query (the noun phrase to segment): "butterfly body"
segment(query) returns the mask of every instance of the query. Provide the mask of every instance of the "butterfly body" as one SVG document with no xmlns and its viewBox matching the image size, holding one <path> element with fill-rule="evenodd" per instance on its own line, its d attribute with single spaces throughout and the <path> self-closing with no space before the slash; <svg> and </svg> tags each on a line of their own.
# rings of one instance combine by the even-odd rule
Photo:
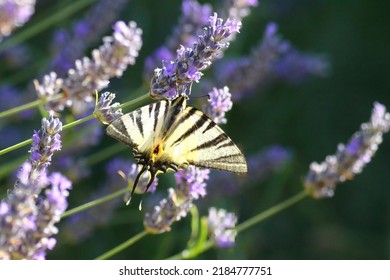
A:
<svg viewBox="0 0 390 280">
<path fill-rule="evenodd" d="M 134 183 L 133 192 L 139 179 L 143 172 L 148 171 L 152 174 L 147 189 L 157 174 L 162 172 L 175 171 L 187 168 L 190 164 L 200 167 L 216 169 L 239 173 L 247 173 L 247 166 L 244 156 L 234 143 L 218 125 L 198 109 L 187 105 L 187 96 L 183 95 L 171 100 L 163 100 L 140 108 L 121 117 L 110 124 L 107 129 L 108 135 L 132 147 L 135 158 L 142 168 Z"/>
</svg>

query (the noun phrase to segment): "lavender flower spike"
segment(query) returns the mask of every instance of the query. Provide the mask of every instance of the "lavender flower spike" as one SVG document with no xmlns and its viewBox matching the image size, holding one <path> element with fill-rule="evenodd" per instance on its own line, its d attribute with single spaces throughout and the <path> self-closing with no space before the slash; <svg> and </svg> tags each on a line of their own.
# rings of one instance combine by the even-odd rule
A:
<svg viewBox="0 0 390 280">
<path fill-rule="evenodd" d="M 218 247 L 225 248 L 234 246 L 235 238 L 238 232 L 234 229 L 237 222 L 237 218 L 234 213 L 230 213 L 223 209 L 217 209 L 213 207 L 209 209 L 208 221 L 208 225 L 210 237 L 215 243 Z"/>
<path fill-rule="evenodd" d="M 99 48 L 92 51 L 92 59 L 85 57 L 81 60 L 76 60 L 74 69 L 70 69 L 66 78 L 62 79 L 57 78 L 55 74 L 51 74 L 50 78 L 44 77 L 44 83 L 42 86 L 38 81 L 34 81 L 35 87 L 39 98 L 50 101 L 46 106 L 48 110 L 60 111 L 67 107 L 71 107 L 75 113 L 81 113 L 90 107 L 93 97 L 93 93 L 107 87 L 109 80 L 113 77 L 120 77 L 129 65 L 134 64 L 139 51 L 142 45 L 141 35 L 142 31 L 137 27 L 135 22 L 131 22 L 127 24 L 119 20 L 114 26 L 114 35 L 103 38 L 103 44 Z M 61 92 L 61 97 L 52 101 L 53 96 L 57 95 Z"/>
<path fill-rule="evenodd" d="M 209 103 L 206 109 L 206 111 L 208 115 L 215 123 L 220 124 L 224 124 L 228 121 L 225 117 L 226 112 L 230 111 L 232 109 L 233 103 L 231 99 L 232 96 L 227 86 L 226 86 L 221 89 L 213 88 L 213 91 L 209 92 Z"/>
<path fill-rule="evenodd" d="M 206 195 L 206 185 L 205 181 L 209 178 L 209 169 L 201 169 L 191 166 L 185 170 L 178 171 L 175 175 L 177 186 L 177 191 L 172 188 L 168 190 L 169 194 L 167 198 L 160 201 L 159 205 L 155 206 L 152 212 L 145 214 L 144 221 L 144 227 L 149 233 L 156 234 L 162 233 L 168 231 L 170 231 L 172 223 L 179 220 L 187 215 L 194 200 L 195 200 Z"/>
<path fill-rule="evenodd" d="M 178 49 L 176 60 L 168 62 L 164 61 L 161 69 L 157 67 L 151 82 L 151 90 L 150 94 L 154 98 L 170 97 L 178 92 L 182 87 L 187 88 L 193 81 L 198 82 L 203 74 L 201 71 L 209 67 L 214 59 L 225 49 L 229 46 L 229 40 L 232 34 L 239 32 L 241 26 L 241 22 L 228 19 L 224 24 L 222 19 L 217 17 L 216 13 L 209 19 L 210 25 L 203 30 L 203 35 L 199 36 L 197 41 L 192 48 L 186 48 L 182 46 Z"/>
<path fill-rule="evenodd" d="M 57 173 L 47 176 L 46 169 L 34 169 L 31 163 L 26 161 L 21 167 L 17 176 L 17 182 L 13 190 L 9 192 L 7 198 L 0 202 L 0 259 L 44 259 L 46 250 L 55 248 L 56 240 L 51 236 L 58 233 L 58 229 L 54 224 L 58 222 L 67 206 L 66 199 L 69 193 L 71 186 L 71 182 L 61 174 Z"/>
<path fill-rule="evenodd" d="M 62 124 L 60 120 L 50 115 L 49 119 L 43 118 L 42 123 L 41 129 L 39 131 L 35 131 L 32 137 L 33 141 L 32 146 L 30 150 L 30 160 L 34 168 L 45 168 L 50 165 L 51 159 L 53 152 L 61 149 L 61 138 L 59 133 L 62 129 Z"/>
<path fill-rule="evenodd" d="M 382 140 L 382 134 L 388 132 L 390 125 L 390 115 L 382 104 L 375 102 L 370 121 L 362 124 L 360 130 L 355 133 L 347 144 L 338 144 L 336 155 L 327 156 L 324 162 L 319 164 L 314 162 L 310 165 L 310 169 L 306 176 L 304 183 L 305 190 L 314 198 L 319 198 L 332 197 L 337 184 L 346 180 L 351 180 L 356 174 L 360 173 L 365 165 L 370 162 Z"/>
<path fill-rule="evenodd" d="M 0 0 L 0 41 L 2 41 L 3 37 L 9 36 L 15 28 L 23 26 L 31 17 L 35 10 L 35 0 L 17 0 L 19 1 L 11 0 Z"/>
<path fill-rule="evenodd" d="M 156 205 L 151 213 L 146 213 L 144 217 L 144 226 L 146 231 L 152 234 L 158 234 L 166 232 L 171 230 L 171 225 L 175 222 L 186 216 L 189 211 L 192 204 L 192 200 L 184 200 L 179 202 L 176 196 L 175 190 L 171 188 L 167 190 L 169 194 L 168 197 L 160 201 L 159 205 Z"/>
<path fill-rule="evenodd" d="M 116 109 L 120 104 L 121 103 L 117 103 L 111 104 L 115 97 L 115 93 L 106 92 L 101 95 L 96 104 L 94 112 L 95 117 L 102 123 L 104 124 L 108 124 L 115 120 L 123 115 L 122 110 L 123 109 Z"/>
</svg>

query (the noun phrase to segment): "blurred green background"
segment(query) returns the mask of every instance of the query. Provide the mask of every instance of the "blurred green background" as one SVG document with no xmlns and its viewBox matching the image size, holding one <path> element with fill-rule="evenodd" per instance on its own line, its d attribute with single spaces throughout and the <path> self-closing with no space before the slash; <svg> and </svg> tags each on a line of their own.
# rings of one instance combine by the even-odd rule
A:
<svg viewBox="0 0 390 280">
<path fill-rule="evenodd" d="M 296 85 L 280 83 L 260 92 L 252 98 L 236 104 L 228 115 L 228 123 L 224 128 L 243 149 L 245 154 L 249 155 L 273 144 L 279 144 L 292 150 L 293 157 L 290 163 L 263 182 L 246 186 L 234 196 L 213 196 L 200 203 L 201 215 L 207 214 L 207 208 L 215 205 L 237 213 L 241 222 L 302 190 L 302 179 L 313 161 L 322 162 L 327 155 L 334 154 L 338 143 L 346 143 L 353 133 L 359 129 L 360 124 L 369 120 L 373 102 L 377 101 L 390 108 L 390 99 L 388 92 L 390 85 L 389 66 L 390 2 L 386 0 L 371 1 L 367 0 L 263 0 L 243 22 L 243 29 L 226 53 L 226 57 L 238 57 L 248 54 L 261 38 L 265 25 L 271 21 L 279 24 L 279 33 L 295 47 L 304 52 L 326 54 L 331 64 L 331 70 L 327 78 L 313 78 L 304 83 Z M 296 205 L 238 235 L 236 239 L 236 247 L 229 249 L 213 249 L 198 256 L 200 259 L 388 259 L 390 255 L 390 214 L 389 201 L 390 195 L 388 170 L 390 165 L 390 136 L 385 134 L 383 142 L 374 158 L 354 180 L 339 185 L 333 198 L 317 201 L 308 198 Z M 123 21 L 134 20 L 143 29 L 143 46 L 136 65 L 129 68 L 121 79 L 113 81 L 108 90 L 116 93 L 119 101 L 123 102 L 131 99 L 131 93 L 142 84 L 143 60 L 163 43 L 177 22 L 180 11 L 181 0 L 158 1 L 143 1 L 130 1 L 121 14 Z M 48 254 L 48 259 L 92 259 L 143 230 L 143 215 L 135 205 L 123 206 L 116 211 L 109 224 L 96 230 L 88 239 L 79 244 L 72 244 L 65 239 L 59 239 L 57 248 Z M 114 257 L 118 259 L 158 259 L 168 257 L 184 249 L 190 233 L 190 220 L 188 216 L 174 225 L 170 233 L 146 237 L 125 251 Z M 44 61 L 55 27 L 71 27 L 73 22 L 83 16 L 82 11 L 27 41 L 37 53 L 36 59 Z M 97 188 L 99 178 L 91 177 L 74 187 L 70 197 L 70 207 L 77 206 L 85 195 Z M 56 7 L 51 1 L 38 1 L 36 18 Z M 165 195 L 167 186 L 161 185 L 161 197 Z M 22 83 L 31 83 L 33 76 L 26 77 Z M 107 140 L 94 150 L 114 142 Z M 70 3 L 74 1 L 56 1 L 57 5 Z M 170 175 L 164 175 L 165 181 L 169 182 Z"/>
</svg>

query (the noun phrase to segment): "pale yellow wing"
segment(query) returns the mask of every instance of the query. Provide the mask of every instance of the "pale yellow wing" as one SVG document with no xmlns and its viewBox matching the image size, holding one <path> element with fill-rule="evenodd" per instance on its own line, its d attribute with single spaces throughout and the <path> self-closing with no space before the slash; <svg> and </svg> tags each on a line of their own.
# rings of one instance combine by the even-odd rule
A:
<svg viewBox="0 0 390 280">
<path fill-rule="evenodd" d="M 179 118 L 175 121 L 167 132 L 163 140 L 165 147 L 165 152 L 170 156 L 171 160 L 179 166 L 185 165 L 186 163 L 200 167 L 222 170 L 238 173 L 247 173 L 247 163 L 242 153 L 236 145 L 218 125 L 202 112 L 191 106 L 187 106 Z"/>
</svg>

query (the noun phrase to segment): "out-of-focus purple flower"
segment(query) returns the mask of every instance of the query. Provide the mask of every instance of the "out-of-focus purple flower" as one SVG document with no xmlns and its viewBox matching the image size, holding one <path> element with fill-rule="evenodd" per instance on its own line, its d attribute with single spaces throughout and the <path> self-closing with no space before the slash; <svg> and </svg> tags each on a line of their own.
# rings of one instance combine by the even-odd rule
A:
<svg viewBox="0 0 390 280">
<path fill-rule="evenodd" d="M 84 158 L 80 157 L 74 157 L 72 151 L 70 152 L 65 154 L 61 154 L 61 157 L 56 158 L 56 159 L 53 163 L 55 164 L 54 165 L 53 169 L 58 170 L 63 170 L 64 175 L 68 178 L 73 182 L 75 183 L 75 182 L 84 178 L 91 174 L 91 168 L 88 167 Z"/>
<path fill-rule="evenodd" d="M 203 29 L 203 35 L 198 36 L 197 42 L 190 48 L 186 48 L 182 45 L 177 51 L 177 56 L 175 61 L 163 62 L 162 68 L 156 68 L 151 83 L 151 96 L 158 99 L 162 96 L 166 96 L 172 92 L 178 93 L 181 87 L 187 87 L 194 82 L 198 82 L 202 75 L 202 71 L 211 65 L 212 61 L 226 49 L 229 45 L 230 36 L 240 30 L 241 22 L 228 19 L 225 22 L 215 14 L 209 18 L 209 26 Z"/>
<path fill-rule="evenodd" d="M 4 111 L 20 105 L 21 104 L 31 101 L 28 97 L 24 96 L 22 91 L 16 87 L 5 83 L 1 85 L 0 86 L 0 111 Z M 13 118 L 30 119 L 32 114 L 32 110 L 26 110 L 17 115 L 14 115 Z M 0 56 L 0 61 L 2 60 Z"/>
<path fill-rule="evenodd" d="M 237 20 L 242 20 L 242 19 L 250 14 L 250 9 L 251 7 L 255 7 L 259 4 L 257 0 L 224 0 L 224 5 L 223 9 L 222 14 L 225 15 L 230 18 Z"/>
<path fill-rule="evenodd" d="M 55 33 L 53 41 L 53 48 L 55 53 L 52 64 L 52 71 L 56 72 L 62 78 L 74 64 L 75 60 L 83 56 L 84 51 L 93 43 L 98 40 L 107 29 L 117 18 L 119 13 L 127 3 L 129 1 L 123 0 L 118 0 L 114 1 L 108 0 L 99 0 L 88 10 L 83 18 L 75 23 L 72 31 L 59 30 Z"/>
<path fill-rule="evenodd" d="M 314 55 L 302 53 L 295 50 L 291 50 L 277 62 L 274 66 L 274 70 L 276 75 L 280 79 L 293 83 L 301 83 L 306 79 L 311 76 L 315 76 L 322 77 L 326 76 L 329 71 L 329 64 L 328 60 L 324 57 L 319 55 Z"/>
<path fill-rule="evenodd" d="M 71 186 L 71 182 L 61 174 L 57 173 L 47 176 L 46 169 L 37 169 L 27 160 L 21 167 L 17 176 L 17 181 L 13 189 L 8 192 L 8 196 L 0 203 L 0 259 L 44 259 L 46 250 L 50 250 L 54 248 L 56 241 L 52 236 L 58 233 L 58 229 L 55 225 L 60 219 L 67 206 L 67 198 Z"/>
<path fill-rule="evenodd" d="M 113 193 L 124 188 L 128 188 L 129 192 L 124 196 L 123 200 L 119 199 L 119 198 L 108 201 L 95 207 L 69 217 L 66 223 L 64 231 L 67 236 L 74 242 L 80 242 L 86 238 L 98 227 L 109 223 L 111 217 L 115 209 L 124 201 L 128 200 L 133 183 L 139 171 L 139 167 L 128 160 L 124 160 L 120 158 L 115 158 L 106 165 L 106 172 L 109 179 L 94 193 L 89 197 L 88 201 L 92 201 Z M 137 186 L 136 193 L 144 193 L 147 184 L 149 180 L 149 175 L 144 173 L 141 177 Z M 157 178 L 156 178 L 147 192 L 152 192 L 156 189 L 158 182 Z"/>
<path fill-rule="evenodd" d="M 281 38 L 277 33 L 277 25 L 274 23 L 269 23 L 265 29 L 263 37 L 258 47 L 252 50 L 251 56 L 235 61 L 230 61 L 228 65 L 222 65 L 216 69 L 217 73 L 215 75 L 219 85 L 227 85 L 233 94 L 233 99 L 237 100 L 242 97 L 242 93 L 250 90 L 256 87 L 263 87 L 271 78 L 272 70 L 274 64 L 281 55 L 287 52 L 290 47 L 289 43 Z"/>
<path fill-rule="evenodd" d="M 310 55 L 299 52 L 292 47 L 289 42 L 285 40 L 277 33 L 278 27 L 275 23 L 269 23 L 266 27 L 261 41 L 257 47 L 253 49 L 250 56 L 236 60 L 224 61 L 216 66 L 214 76 L 219 86 L 226 85 L 230 88 L 233 100 L 236 101 L 250 95 L 246 94 L 256 89 L 256 93 L 278 80 L 282 80 L 295 83 L 300 82 L 313 75 L 322 76 L 326 75 L 329 69 L 329 65 L 324 56 L 316 55 Z"/>
<path fill-rule="evenodd" d="M 337 184 L 346 180 L 351 180 L 357 174 L 361 172 L 363 168 L 371 159 L 375 153 L 379 145 L 382 141 L 382 134 L 388 132 L 390 125 L 390 114 L 386 112 L 386 108 L 382 104 L 375 102 L 370 121 L 362 124 L 360 130 L 355 133 L 347 144 L 339 144 L 335 155 L 327 156 L 324 162 L 320 163 L 313 162 L 305 178 L 304 185 L 306 191 L 314 198 L 319 198 L 332 197 L 334 193 Z"/>
<path fill-rule="evenodd" d="M 33 141 L 32 146 L 29 152 L 31 156 L 30 160 L 34 168 L 46 168 L 51 163 L 51 159 L 53 152 L 61 149 L 61 138 L 59 133 L 62 129 L 62 124 L 60 120 L 50 115 L 49 119 L 43 118 L 42 121 L 42 125 L 40 130 L 34 132 L 32 137 Z"/>
<path fill-rule="evenodd" d="M 67 107 L 71 107 L 76 114 L 83 112 L 90 108 L 94 93 L 106 87 L 109 83 L 109 79 L 113 77 L 120 77 L 129 65 L 135 64 L 134 63 L 142 44 L 141 35 L 142 31 L 137 27 L 135 22 L 130 22 L 127 24 L 119 20 L 114 26 L 114 35 L 103 38 L 103 44 L 99 48 L 92 51 L 92 59 L 85 57 L 81 60 L 76 60 L 75 65 L 75 69 L 70 69 L 66 78 L 61 79 L 53 72 L 49 75 L 44 76 L 42 85 L 36 79 L 34 82 L 38 97 L 50 101 L 46 105 L 48 110 L 60 111 Z M 52 99 L 59 94 L 61 94 L 59 98 Z"/>
<path fill-rule="evenodd" d="M 113 93 L 108 92 L 104 92 L 100 97 L 98 100 L 97 105 L 96 103 L 94 114 L 97 119 L 104 124 L 108 124 L 115 120 L 123 115 L 122 110 L 116 108 L 121 104 L 117 102 L 113 104 L 111 104 L 112 102 L 115 98 L 115 94 Z"/>
<path fill-rule="evenodd" d="M 11 0 L 0 0 L 0 41 L 5 37 L 10 35 L 15 28 L 23 26 L 31 17 L 35 10 L 35 0 L 17 0 L 19 1 Z"/>
<path fill-rule="evenodd" d="M 238 176 L 234 173 L 220 172 L 213 172 L 208 184 L 209 186 L 209 194 L 212 198 L 216 195 L 235 195 L 242 190 L 243 185 L 254 183 L 258 184 L 263 181 L 269 176 L 283 167 L 292 159 L 292 152 L 286 148 L 278 145 L 274 145 L 263 149 L 256 153 L 247 157 L 248 167 L 248 174 L 245 176 Z M 219 187 L 223 185 L 223 188 Z"/>
<path fill-rule="evenodd" d="M 235 246 L 235 238 L 238 232 L 234 229 L 237 222 L 237 218 L 234 213 L 230 213 L 223 209 L 217 209 L 213 207 L 209 209 L 208 222 L 208 226 L 210 238 L 215 242 L 216 246 L 223 248 L 227 248 Z"/>
<path fill-rule="evenodd" d="M 228 87 L 226 86 L 220 89 L 214 87 L 212 91 L 209 94 L 209 102 L 205 109 L 208 115 L 215 123 L 220 124 L 225 124 L 227 121 L 225 117 L 226 112 L 230 111 L 232 109 L 233 103 L 231 99 L 231 94 Z"/>
</svg>

